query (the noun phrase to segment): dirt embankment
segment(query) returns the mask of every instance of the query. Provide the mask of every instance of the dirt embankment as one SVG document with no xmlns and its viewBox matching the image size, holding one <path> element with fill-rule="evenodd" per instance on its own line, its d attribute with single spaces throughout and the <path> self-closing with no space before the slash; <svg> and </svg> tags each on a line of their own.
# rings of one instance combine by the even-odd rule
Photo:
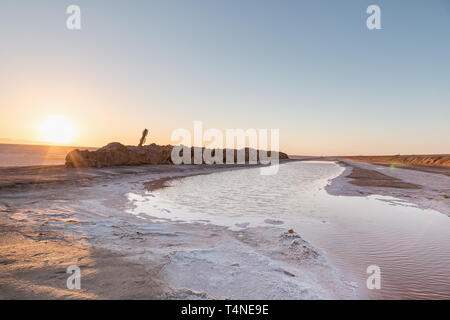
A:
<svg viewBox="0 0 450 320">
<path fill-rule="evenodd" d="M 242 162 L 249 163 L 253 160 L 259 162 L 268 157 L 274 157 L 280 159 L 290 159 L 286 153 L 268 151 L 246 148 L 238 150 L 234 149 L 210 149 L 191 147 L 184 147 L 167 145 L 163 146 L 154 144 L 143 146 L 125 146 L 118 142 L 114 142 L 94 151 L 76 149 L 67 154 L 65 166 L 71 168 L 79 168 L 92 167 L 99 168 L 117 166 L 132 166 L 150 164 L 154 165 L 159 164 L 173 164 L 172 157 L 172 152 L 182 159 L 182 163 L 199 164 L 205 164 L 209 162 L 203 156 L 204 152 L 210 155 L 212 163 L 227 163 L 230 157 L 234 163 L 238 163 Z"/>
<path fill-rule="evenodd" d="M 441 155 L 405 155 L 383 156 L 350 156 L 340 157 L 338 159 L 354 161 L 386 166 L 391 166 L 400 168 L 409 169 L 433 173 L 438 173 L 450 176 L 450 154 L 443 154 Z"/>
<path fill-rule="evenodd" d="M 394 164 L 413 165 L 427 166 L 450 167 L 450 154 L 443 154 L 441 155 L 405 155 L 383 156 L 357 156 L 343 157 L 345 158 L 354 160 L 369 161 Z"/>
</svg>

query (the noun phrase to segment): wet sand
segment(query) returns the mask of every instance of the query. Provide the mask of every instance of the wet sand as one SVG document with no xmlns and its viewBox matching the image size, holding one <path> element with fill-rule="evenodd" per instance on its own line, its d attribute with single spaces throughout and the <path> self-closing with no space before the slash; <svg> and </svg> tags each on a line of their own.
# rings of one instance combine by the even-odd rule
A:
<svg viewBox="0 0 450 320">
<path fill-rule="evenodd" d="M 6 211 L 2 211 L 0 217 L 0 250 L 1 254 L 0 263 L 0 299 L 119 299 L 124 298 L 153 299 L 161 294 L 161 281 L 156 275 L 158 271 L 158 266 L 146 265 L 135 263 L 125 260 L 123 255 L 114 252 L 110 250 L 92 246 L 73 237 L 68 237 L 61 232 L 46 230 L 45 225 L 37 222 L 24 224 L 16 219 L 9 216 Z M 65 285 L 67 278 L 71 275 L 65 272 L 70 265 L 77 265 L 82 269 L 81 290 L 69 290 Z"/>
<path fill-rule="evenodd" d="M 379 187 L 392 188 L 415 189 L 419 189 L 423 188 L 419 185 L 405 182 L 403 180 L 378 172 L 374 170 L 366 169 L 358 167 L 349 163 L 345 163 L 343 164 L 349 166 L 353 169 L 350 174 L 346 176 L 352 180 L 348 182 L 357 186 L 368 187 Z"/>
</svg>

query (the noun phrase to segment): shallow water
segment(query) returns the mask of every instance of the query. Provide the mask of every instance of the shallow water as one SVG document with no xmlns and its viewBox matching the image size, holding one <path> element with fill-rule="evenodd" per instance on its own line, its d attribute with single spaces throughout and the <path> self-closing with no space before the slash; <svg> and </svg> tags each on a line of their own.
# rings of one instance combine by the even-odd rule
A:
<svg viewBox="0 0 450 320">
<path fill-rule="evenodd" d="M 331 179 L 339 175 L 344 170 L 332 162 L 295 162 L 281 165 L 278 175 L 262 176 L 259 169 L 236 170 L 192 177 L 171 182 L 171 187 L 149 193 L 144 197 L 129 195 L 136 205 L 133 214 L 143 214 L 154 218 L 219 224 L 234 229 L 268 225 L 297 231 L 306 240 L 326 253 L 327 257 L 343 274 L 346 282 L 354 284 L 360 298 L 407 299 L 427 299 L 450 298 L 450 218 L 433 210 L 423 210 L 396 199 L 382 196 L 358 197 L 331 196 L 324 189 Z M 381 289 L 370 290 L 366 288 L 367 268 L 370 264 L 381 268 Z"/>
</svg>

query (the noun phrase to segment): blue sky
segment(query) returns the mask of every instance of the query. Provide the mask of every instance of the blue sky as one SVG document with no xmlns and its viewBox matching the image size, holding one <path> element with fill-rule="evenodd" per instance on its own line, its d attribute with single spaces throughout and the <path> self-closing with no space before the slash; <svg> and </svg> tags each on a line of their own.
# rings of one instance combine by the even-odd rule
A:
<svg viewBox="0 0 450 320">
<path fill-rule="evenodd" d="M 22 139 L 32 136 L 32 122 L 42 114 L 63 113 L 74 119 L 80 129 L 78 144 L 101 145 L 113 139 L 132 144 L 143 127 L 149 127 L 152 138 L 159 143 L 170 143 L 170 132 L 179 127 L 191 129 L 193 120 L 203 120 L 205 128 L 280 128 L 281 148 L 295 154 L 363 154 L 450 153 L 450 0 L 418 1 L 405 0 L 277 1 L 64 1 L 4 1 L 0 2 L 0 87 L 0 107 L 2 111 L 0 137 Z M 67 31 L 65 9 L 70 3 L 79 5 L 82 12 L 82 31 Z M 381 7 L 381 30 L 368 30 L 366 8 L 373 3 Z"/>
</svg>

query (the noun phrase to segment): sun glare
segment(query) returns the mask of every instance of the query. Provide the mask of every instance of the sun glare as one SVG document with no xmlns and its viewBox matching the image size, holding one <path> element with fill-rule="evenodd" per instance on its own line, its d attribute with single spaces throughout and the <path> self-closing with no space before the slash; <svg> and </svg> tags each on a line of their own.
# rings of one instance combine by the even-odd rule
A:
<svg viewBox="0 0 450 320">
<path fill-rule="evenodd" d="M 38 127 L 40 138 L 43 142 L 46 142 L 58 144 L 67 144 L 73 142 L 74 136 L 75 138 L 76 129 L 72 121 L 63 116 L 52 116 L 45 119 Z"/>
</svg>

